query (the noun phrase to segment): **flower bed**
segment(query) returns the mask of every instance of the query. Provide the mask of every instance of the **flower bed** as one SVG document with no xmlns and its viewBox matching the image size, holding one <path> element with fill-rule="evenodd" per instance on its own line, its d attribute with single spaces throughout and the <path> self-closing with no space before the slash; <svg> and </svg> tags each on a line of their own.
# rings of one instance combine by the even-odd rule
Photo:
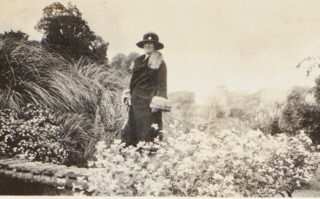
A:
<svg viewBox="0 0 320 199">
<path fill-rule="evenodd" d="M 41 107 L 29 104 L 20 111 L 19 112 L 11 109 L 0 110 L 0 156 L 7 157 L 24 157 L 30 160 L 37 160 L 51 162 L 60 164 L 65 162 L 67 155 L 67 148 L 60 139 L 61 129 L 56 123 L 50 111 L 42 109 Z"/>
<path fill-rule="evenodd" d="M 104 142 L 99 142 L 96 147 L 96 160 L 90 163 L 90 167 L 105 168 L 93 171 L 89 178 L 89 188 L 95 195 L 148 196 L 212 196 L 216 197 L 233 196 L 256 196 L 271 197 L 283 192 L 291 193 L 308 182 L 317 168 L 319 157 L 318 153 L 313 153 L 310 139 L 302 132 L 293 138 L 283 134 L 275 136 L 266 135 L 259 131 L 240 132 L 233 130 L 227 130 L 211 135 L 194 130 L 186 134 L 172 126 L 173 133 L 165 133 L 165 140 L 152 143 L 141 143 L 136 147 L 125 147 L 117 139 L 109 149 Z"/>
</svg>

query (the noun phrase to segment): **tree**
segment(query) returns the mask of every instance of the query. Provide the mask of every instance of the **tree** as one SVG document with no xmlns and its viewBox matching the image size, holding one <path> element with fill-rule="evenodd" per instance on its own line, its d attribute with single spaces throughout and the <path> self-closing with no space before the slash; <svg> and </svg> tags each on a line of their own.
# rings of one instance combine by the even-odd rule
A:
<svg viewBox="0 0 320 199">
<path fill-rule="evenodd" d="M 131 70 L 130 67 L 134 61 L 139 55 L 140 54 L 136 52 L 132 52 L 130 53 L 129 53 L 126 59 L 126 68 L 127 70 Z"/>
<path fill-rule="evenodd" d="M 35 27 L 38 31 L 43 33 L 42 43 L 46 45 L 55 50 L 66 58 L 69 58 L 77 60 L 82 56 L 89 58 L 95 61 L 102 62 L 107 62 L 106 53 L 108 45 L 101 37 L 95 35 L 95 34 L 90 28 L 87 23 L 82 17 L 82 15 L 78 8 L 70 3 L 66 7 L 60 3 L 56 2 L 48 6 L 43 9 L 43 16 Z"/>
<path fill-rule="evenodd" d="M 286 103 L 281 114 L 280 123 L 280 128 L 286 132 L 290 133 L 295 134 L 300 130 L 305 130 L 313 141 L 315 143 L 320 143 L 320 127 L 319 123 L 320 119 L 320 105 L 316 103 L 306 100 L 308 95 L 312 95 L 311 90 L 306 88 L 295 88 L 289 95 Z"/>
<path fill-rule="evenodd" d="M 135 52 L 131 52 L 126 56 L 125 54 L 121 53 L 119 53 L 113 57 L 111 63 L 111 67 L 124 69 L 125 71 L 129 72 L 131 71 L 130 67 L 131 65 L 134 61 L 139 55 L 139 54 Z"/>
<path fill-rule="evenodd" d="M 189 91 L 177 91 L 179 92 L 174 92 L 169 94 L 170 101 L 175 104 L 179 105 L 179 107 L 184 108 L 188 108 L 195 103 L 195 94 L 193 92 Z"/>
<path fill-rule="evenodd" d="M 125 67 L 126 63 L 125 64 L 126 60 L 126 55 L 122 53 L 120 53 L 116 54 L 112 59 L 111 62 L 110 66 L 111 64 L 111 67 L 116 68 L 125 68 L 126 66 Z"/>
<path fill-rule="evenodd" d="M 5 30 L 4 34 L 1 34 L 0 32 L 0 38 L 4 40 L 5 39 L 10 39 L 16 41 L 27 41 L 29 37 L 30 36 L 25 33 L 21 31 L 20 30 L 15 32 L 15 31 L 12 30 L 8 32 L 6 31 Z"/>
<path fill-rule="evenodd" d="M 190 130 L 191 129 L 195 126 L 196 121 L 194 120 L 197 113 L 195 105 L 195 95 L 193 92 L 189 91 L 176 91 L 178 92 L 169 93 L 168 98 L 170 101 L 172 105 L 172 109 L 171 113 L 174 118 L 182 123 L 185 128 L 186 126 L 186 131 Z"/>
<path fill-rule="evenodd" d="M 315 80 L 315 86 L 310 89 L 300 90 L 300 92 L 294 91 L 289 95 L 287 101 L 287 105 L 283 111 L 282 116 L 282 123 L 287 124 L 291 124 L 285 126 L 291 126 L 290 130 L 306 130 L 313 142 L 319 144 L 320 142 L 320 88 L 320 75 Z M 297 68 L 306 68 L 306 76 L 310 76 L 312 71 L 316 68 L 320 68 L 320 56 L 316 57 L 307 57 L 300 62 L 297 66 Z"/>
<path fill-rule="evenodd" d="M 0 34 L 0 88 L 1 90 L 6 89 L 8 88 L 13 89 L 13 87 L 18 87 L 19 83 L 23 80 L 26 80 L 22 77 L 26 77 L 28 76 L 25 70 L 20 70 L 19 65 L 15 56 L 13 56 L 13 55 L 15 51 L 17 55 L 17 48 L 21 43 L 25 43 L 28 39 L 29 36 L 25 33 L 20 31 L 16 31 L 10 30 L 12 31 L 1 33 Z"/>
<path fill-rule="evenodd" d="M 92 46 L 92 50 L 94 57 L 94 58 L 97 62 L 97 63 L 101 64 L 106 63 L 107 65 L 108 61 L 107 56 L 107 52 L 108 46 L 109 44 L 104 41 L 102 37 L 98 36 L 96 36 L 96 38 L 93 42 Z"/>
</svg>

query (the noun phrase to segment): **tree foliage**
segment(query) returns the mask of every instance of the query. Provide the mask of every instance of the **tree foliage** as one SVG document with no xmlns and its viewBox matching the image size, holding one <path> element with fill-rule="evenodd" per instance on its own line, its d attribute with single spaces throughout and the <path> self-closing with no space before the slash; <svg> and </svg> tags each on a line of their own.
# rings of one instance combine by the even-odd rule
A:
<svg viewBox="0 0 320 199">
<path fill-rule="evenodd" d="M 172 105 L 172 110 L 169 114 L 173 117 L 171 119 L 175 118 L 178 121 L 182 124 L 182 126 L 186 128 L 185 130 L 188 131 L 193 128 L 194 128 L 196 123 L 195 119 L 197 114 L 197 108 L 195 105 L 195 93 L 188 91 L 179 91 L 175 92 L 169 93 L 168 98 L 170 101 Z"/>
<path fill-rule="evenodd" d="M 320 105 L 316 101 L 312 92 L 312 90 L 305 88 L 294 88 L 288 96 L 287 101 L 285 105 L 281 114 L 280 121 L 280 128 L 284 131 L 292 134 L 296 134 L 300 130 L 304 130 L 307 132 L 314 143 L 319 143 L 320 139 L 320 123 L 319 125 L 320 117 Z"/>
<path fill-rule="evenodd" d="M 65 57 L 77 60 L 82 56 L 84 56 L 98 62 L 107 62 L 106 53 L 108 45 L 101 37 L 96 35 L 90 28 L 87 23 L 82 17 L 82 15 L 78 8 L 70 3 L 69 3 L 67 7 L 60 3 L 56 2 L 48 6 L 43 9 L 43 16 L 35 27 L 38 31 L 43 33 L 42 43 L 57 51 Z"/>
<path fill-rule="evenodd" d="M 0 37 L 2 40 L 7 39 L 11 39 L 15 41 L 28 40 L 29 37 L 30 36 L 25 33 L 19 30 L 20 31 L 16 31 L 10 30 L 12 31 L 6 31 L 2 34 L 3 33 L 0 33 Z"/>
<path fill-rule="evenodd" d="M 111 61 L 111 67 L 117 68 L 117 69 L 121 68 L 130 73 L 131 71 L 130 67 L 134 61 L 139 55 L 139 54 L 135 52 L 132 52 L 127 55 L 123 54 L 124 53 L 119 53 L 114 56 Z"/>
</svg>

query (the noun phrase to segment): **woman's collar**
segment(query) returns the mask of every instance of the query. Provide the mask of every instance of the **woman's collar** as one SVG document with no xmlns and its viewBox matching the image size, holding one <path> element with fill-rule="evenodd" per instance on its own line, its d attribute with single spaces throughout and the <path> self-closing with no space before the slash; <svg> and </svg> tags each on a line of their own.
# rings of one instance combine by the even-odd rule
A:
<svg viewBox="0 0 320 199">
<path fill-rule="evenodd" d="M 163 58 L 162 54 L 158 51 L 154 51 L 153 54 L 152 52 L 149 58 L 148 64 L 149 68 L 153 69 L 157 69 L 159 68 L 161 63 L 162 63 Z"/>
<path fill-rule="evenodd" d="M 145 61 L 152 55 L 150 54 L 146 53 L 145 52 L 143 61 Z"/>
</svg>

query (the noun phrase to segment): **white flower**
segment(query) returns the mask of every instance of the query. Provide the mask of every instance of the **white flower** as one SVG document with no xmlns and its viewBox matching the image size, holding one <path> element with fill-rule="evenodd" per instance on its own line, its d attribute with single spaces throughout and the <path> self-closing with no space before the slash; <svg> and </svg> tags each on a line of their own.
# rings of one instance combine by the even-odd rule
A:
<svg viewBox="0 0 320 199">
<path fill-rule="evenodd" d="M 106 148 L 106 144 L 105 141 L 100 141 L 96 143 L 96 148 L 99 152 L 100 151 Z"/>
<path fill-rule="evenodd" d="M 156 130 L 158 130 L 159 129 L 158 124 L 154 123 L 150 126 Z"/>
</svg>

